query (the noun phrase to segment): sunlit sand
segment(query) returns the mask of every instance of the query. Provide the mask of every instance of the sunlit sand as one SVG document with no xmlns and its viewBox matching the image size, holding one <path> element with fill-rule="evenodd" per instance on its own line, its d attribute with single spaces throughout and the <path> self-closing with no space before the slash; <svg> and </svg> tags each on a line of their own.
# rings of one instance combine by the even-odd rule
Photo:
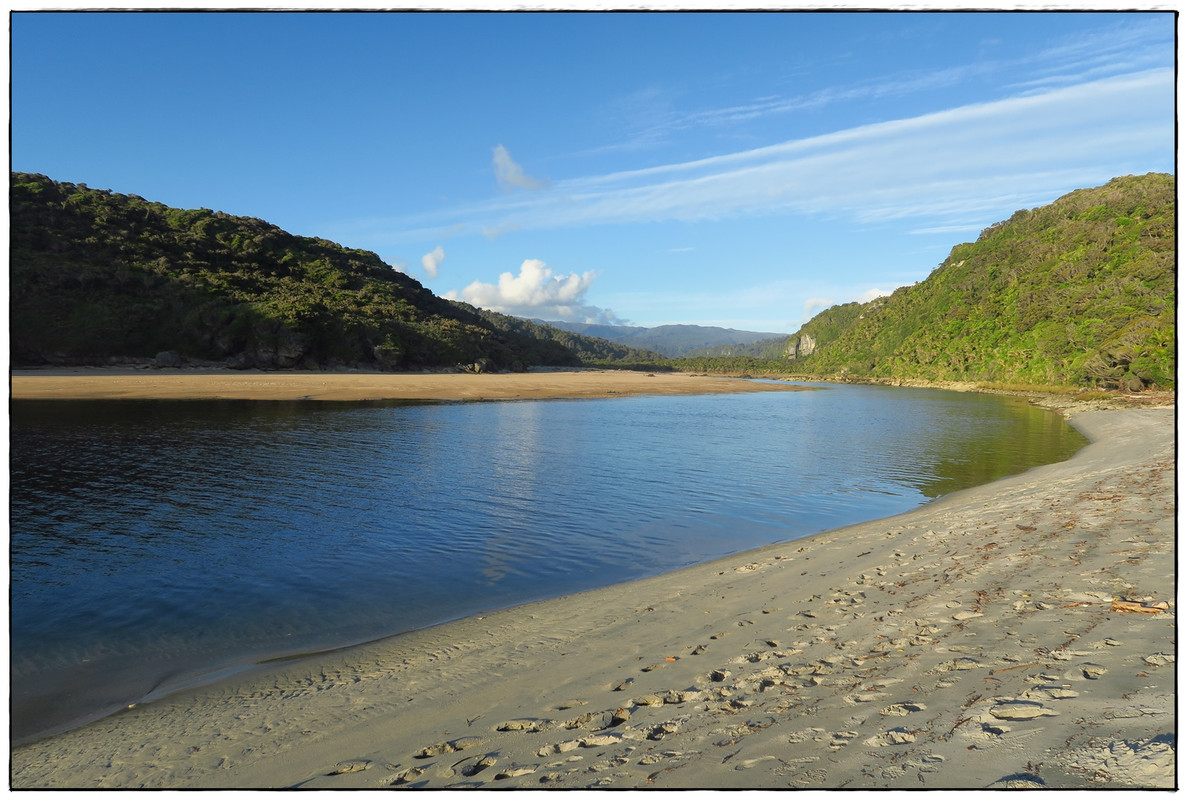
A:
<svg viewBox="0 0 1187 800">
<path fill-rule="evenodd" d="M 1172 787 L 1175 761 L 1174 409 L 1086 411 L 1071 418 L 1093 442 L 1070 460 L 951 495 L 909 513 L 756 550 L 646 580 L 491 613 L 343 651 L 267 666 L 211 686 L 181 692 L 12 752 L 12 787 L 308 788 L 457 787 L 780 788 Z M 312 376 L 290 383 L 281 375 L 228 376 L 217 396 L 373 397 L 376 387 L 403 385 L 401 397 L 435 400 L 466 385 L 518 396 L 602 396 L 664 386 L 732 386 L 731 381 L 637 374 L 591 374 L 513 376 Z M 133 385 L 93 380 L 89 396 L 187 396 L 198 377 L 149 375 Z M 52 396 L 53 376 L 13 381 L 16 396 Z M 562 380 L 595 394 L 551 394 Z"/>
<path fill-rule="evenodd" d="M 11 381 L 13 399 L 223 399 L 356 401 L 365 400 L 494 400 L 609 397 L 629 395 L 664 395 L 796 390 L 803 388 L 783 383 L 760 382 L 678 373 L 651 373 L 621 370 L 567 370 L 482 374 L 454 373 L 308 372 L 237 372 L 226 370 L 148 370 L 101 368 L 62 369 L 13 371 Z"/>
</svg>

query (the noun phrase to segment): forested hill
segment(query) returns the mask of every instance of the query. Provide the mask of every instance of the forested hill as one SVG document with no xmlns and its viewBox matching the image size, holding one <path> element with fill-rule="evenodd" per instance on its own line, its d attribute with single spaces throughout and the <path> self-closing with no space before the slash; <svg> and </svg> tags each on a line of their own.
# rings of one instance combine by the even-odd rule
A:
<svg viewBox="0 0 1187 800">
<path fill-rule="evenodd" d="M 399 369 L 478 364 L 495 369 L 516 369 L 535 365 L 574 366 L 586 359 L 614 360 L 642 355 L 624 346 L 546 328 L 437 297 L 412 278 L 393 269 L 372 252 L 347 248 L 326 240 L 292 235 L 262 220 L 207 210 L 181 210 L 143 199 L 51 180 L 43 175 L 13 173 L 10 194 L 10 324 L 12 365 L 113 363 L 170 353 L 175 358 L 221 362 L 233 367 L 310 368 L 353 366 Z"/>
<path fill-rule="evenodd" d="M 827 309 L 805 324 L 787 343 L 794 371 L 815 375 L 1093 386 L 1134 390 L 1174 386 L 1175 342 L 1175 191 L 1173 175 L 1153 174 L 1117 178 L 1100 187 L 1075 191 L 1044 207 L 1021 211 L 983 231 L 976 242 L 958 245 L 925 281 L 864 304 L 851 303 Z"/>
<path fill-rule="evenodd" d="M 787 339 L 786 334 L 766 333 L 700 325 L 679 324 L 648 327 L 533 320 L 538 323 L 584 335 L 617 342 L 632 347 L 652 351 L 671 358 L 677 358 L 711 349 L 716 354 L 730 355 L 748 353 L 749 346 L 756 342 L 777 337 L 781 342 Z"/>
</svg>

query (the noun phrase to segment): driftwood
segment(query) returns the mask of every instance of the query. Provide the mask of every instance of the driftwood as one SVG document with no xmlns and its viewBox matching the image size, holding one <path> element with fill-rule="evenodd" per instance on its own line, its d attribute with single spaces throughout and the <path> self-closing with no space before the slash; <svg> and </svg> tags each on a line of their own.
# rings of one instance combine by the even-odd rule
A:
<svg viewBox="0 0 1187 800">
<path fill-rule="evenodd" d="M 1146 613 L 1159 613 L 1169 609 L 1169 604 L 1164 601 L 1147 605 L 1140 602 L 1131 601 L 1120 599 L 1116 599 L 1112 601 L 1112 611 Z"/>
</svg>

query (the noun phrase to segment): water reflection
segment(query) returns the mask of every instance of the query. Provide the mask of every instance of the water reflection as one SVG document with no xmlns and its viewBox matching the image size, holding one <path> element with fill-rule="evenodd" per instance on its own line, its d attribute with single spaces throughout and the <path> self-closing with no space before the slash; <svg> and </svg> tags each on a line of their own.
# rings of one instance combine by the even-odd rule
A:
<svg viewBox="0 0 1187 800">
<path fill-rule="evenodd" d="M 11 626 L 14 735 L 18 738 L 64 724 L 86 712 L 136 701 L 163 683 L 280 653 L 339 646 L 494 608 L 629 580 L 733 552 L 899 512 L 947 492 L 1069 456 L 1084 441 L 1055 415 L 1007 398 L 874 387 L 830 387 L 827 391 L 702 397 L 645 397 L 610 400 L 425 405 L 210 402 L 13 403 L 11 413 Z"/>
</svg>

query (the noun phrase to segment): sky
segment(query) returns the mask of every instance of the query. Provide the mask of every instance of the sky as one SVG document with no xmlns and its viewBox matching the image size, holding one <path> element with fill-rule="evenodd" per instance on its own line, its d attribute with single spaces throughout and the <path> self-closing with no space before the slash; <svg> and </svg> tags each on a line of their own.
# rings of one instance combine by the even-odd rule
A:
<svg viewBox="0 0 1187 800">
<path fill-rule="evenodd" d="M 1011 214 L 1126 174 L 1175 171 L 1175 20 L 1170 12 L 652 12 L 648 13 L 368 12 L 15 12 L 11 18 L 11 168 L 185 208 L 205 208 L 264 219 L 294 234 L 320 237 L 373 252 L 440 295 L 526 318 L 638 325 L 697 324 L 788 334 L 829 305 L 874 297 L 925 279 L 953 248 Z"/>
</svg>

